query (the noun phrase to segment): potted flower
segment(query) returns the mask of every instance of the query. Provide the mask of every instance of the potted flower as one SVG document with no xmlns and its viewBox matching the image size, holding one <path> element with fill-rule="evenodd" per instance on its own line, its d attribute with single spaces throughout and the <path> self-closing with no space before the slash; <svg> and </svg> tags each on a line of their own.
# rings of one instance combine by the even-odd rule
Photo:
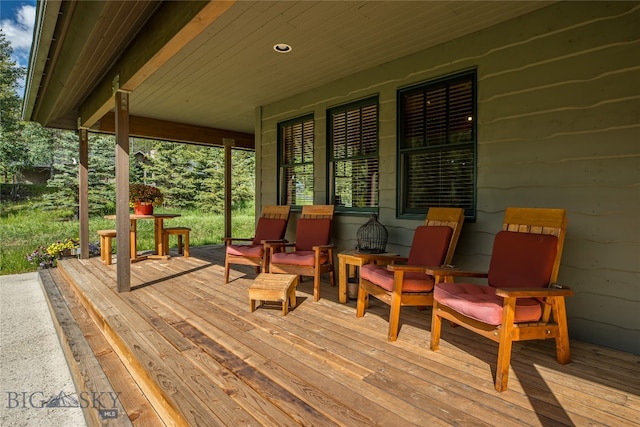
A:
<svg viewBox="0 0 640 427">
<path fill-rule="evenodd" d="M 159 188 L 150 185 L 136 183 L 130 184 L 129 191 L 129 199 L 130 205 L 134 210 L 134 214 L 149 215 L 153 213 L 153 206 L 163 204 L 163 195 Z"/>
<path fill-rule="evenodd" d="M 26 256 L 27 261 L 40 269 L 52 268 L 56 266 L 56 257 L 50 254 L 45 246 L 40 246 L 31 253 Z"/>
<path fill-rule="evenodd" d="M 49 245 L 46 249 L 47 253 L 53 257 L 60 258 L 69 256 L 76 255 L 76 250 L 79 246 L 78 241 L 74 239 L 64 239 L 66 240 L 56 242 Z"/>
</svg>

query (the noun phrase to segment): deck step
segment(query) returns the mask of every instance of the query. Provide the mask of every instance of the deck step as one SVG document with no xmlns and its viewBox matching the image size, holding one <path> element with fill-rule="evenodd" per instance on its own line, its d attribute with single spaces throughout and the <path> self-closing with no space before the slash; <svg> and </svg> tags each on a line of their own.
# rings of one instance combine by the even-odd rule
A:
<svg viewBox="0 0 640 427">
<path fill-rule="evenodd" d="M 160 418 L 81 303 L 69 282 L 63 277 L 61 269 L 40 270 L 40 275 L 54 323 L 79 397 L 91 403 L 95 396 L 102 396 L 100 401 L 104 406 L 101 411 L 93 403 L 85 405 L 83 409 L 85 417 L 89 426 L 100 425 L 137 426 L 166 425 Z"/>
<path fill-rule="evenodd" d="M 96 282 L 96 276 L 91 274 L 93 267 L 90 263 L 83 265 L 77 261 L 59 263 L 60 270 L 70 282 L 81 301 L 117 355 L 165 424 L 178 426 L 259 425 L 253 416 L 233 401 L 227 390 L 220 387 L 199 368 L 193 364 L 182 362 L 184 355 L 194 348 L 185 342 L 176 343 L 167 332 L 169 325 L 162 325 L 163 319 L 146 317 L 145 308 L 136 304 L 136 297 L 130 293 L 118 294 L 115 289 Z M 111 278 L 98 279 L 108 282 Z"/>
</svg>

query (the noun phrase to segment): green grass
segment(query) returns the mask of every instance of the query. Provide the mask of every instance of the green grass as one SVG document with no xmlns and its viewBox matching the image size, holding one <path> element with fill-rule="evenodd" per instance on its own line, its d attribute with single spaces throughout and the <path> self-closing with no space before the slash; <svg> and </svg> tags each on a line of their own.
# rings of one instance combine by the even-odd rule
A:
<svg viewBox="0 0 640 427">
<path fill-rule="evenodd" d="M 37 266 L 31 265 L 25 257 L 40 246 L 47 246 L 55 242 L 69 238 L 77 239 L 79 232 L 79 222 L 63 220 L 55 211 L 44 211 L 34 208 L 35 203 L 2 203 L 0 219 L 0 275 L 17 274 L 36 270 Z M 224 215 L 206 214 L 199 211 L 189 211 L 166 208 L 155 208 L 156 213 L 181 213 L 179 217 L 165 221 L 165 227 L 186 226 L 191 228 L 190 239 L 190 246 L 218 244 L 223 243 L 224 227 Z M 252 206 L 232 213 L 232 235 L 239 237 L 253 237 L 255 222 L 254 207 Z M 154 245 L 154 221 L 138 221 L 138 250 L 152 249 Z M 90 217 L 89 222 L 89 242 L 98 243 L 97 229 L 115 229 L 115 221 L 107 220 L 102 217 Z M 170 245 L 175 248 L 176 240 L 172 239 Z"/>
</svg>

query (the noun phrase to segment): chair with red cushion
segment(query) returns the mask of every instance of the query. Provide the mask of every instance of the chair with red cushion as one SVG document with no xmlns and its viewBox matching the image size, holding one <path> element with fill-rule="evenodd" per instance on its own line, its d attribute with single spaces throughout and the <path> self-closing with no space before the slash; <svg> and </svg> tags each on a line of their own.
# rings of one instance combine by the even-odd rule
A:
<svg viewBox="0 0 640 427">
<path fill-rule="evenodd" d="M 267 252 L 264 247 L 266 241 L 282 241 L 285 235 L 290 211 L 290 206 L 276 206 L 270 205 L 264 207 L 262 214 L 258 221 L 256 228 L 255 236 L 251 238 L 237 238 L 229 237 L 224 239 L 226 247 L 225 268 L 225 283 L 229 283 L 229 278 L 230 264 L 234 264 L 251 265 L 255 267 L 256 272 L 265 271 L 268 266 Z M 249 242 L 244 244 L 234 244 L 234 242 Z"/>
<path fill-rule="evenodd" d="M 495 237 L 488 273 L 477 273 L 446 269 L 432 270 L 431 273 L 446 277 L 445 283 L 436 283 L 434 291 L 431 332 L 431 349 L 436 352 L 439 348 L 442 319 L 446 319 L 499 343 L 495 385 L 497 392 L 506 390 L 513 341 L 554 338 L 556 343 L 556 352 L 558 363 L 565 364 L 570 361 L 569 341 L 564 297 L 574 294 L 571 290 L 555 284 L 558 273 L 566 229 L 566 213 L 563 209 L 507 208 L 502 230 Z M 453 283 L 453 277 L 478 277 L 487 279 L 488 286 L 476 283 Z"/>
<path fill-rule="evenodd" d="M 397 339 L 401 306 L 431 306 L 433 299 L 434 276 L 426 273 L 426 268 L 438 267 L 451 262 L 464 219 L 464 210 L 460 208 L 430 208 L 424 225 L 416 228 L 408 258 L 381 255 L 355 254 L 362 257 L 365 264 L 361 266 L 356 317 L 363 317 L 368 303 L 369 294 L 390 305 L 388 340 L 393 342 Z"/>
<path fill-rule="evenodd" d="M 269 254 L 269 272 L 291 274 L 314 277 L 314 301 L 318 301 L 320 297 L 320 284 L 321 274 L 330 273 L 330 285 L 335 287 L 333 255 L 335 247 L 331 243 L 331 232 L 334 209 L 334 205 L 311 205 L 302 207 L 301 215 L 297 222 L 296 237 L 294 243 L 281 243 L 277 242 L 267 243 Z"/>
</svg>

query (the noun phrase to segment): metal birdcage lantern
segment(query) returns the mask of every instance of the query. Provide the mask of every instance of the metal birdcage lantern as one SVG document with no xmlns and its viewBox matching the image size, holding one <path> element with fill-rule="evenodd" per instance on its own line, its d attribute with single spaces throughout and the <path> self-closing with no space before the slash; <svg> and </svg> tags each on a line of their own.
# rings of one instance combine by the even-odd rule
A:
<svg viewBox="0 0 640 427">
<path fill-rule="evenodd" d="M 369 221 L 359 228 L 357 232 L 357 250 L 362 253 L 368 253 L 372 254 L 383 253 L 386 251 L 386 247 L 388 235 L 386 228 L 378 220 L 376 214 L 373 214 Z"/>
</svg>

